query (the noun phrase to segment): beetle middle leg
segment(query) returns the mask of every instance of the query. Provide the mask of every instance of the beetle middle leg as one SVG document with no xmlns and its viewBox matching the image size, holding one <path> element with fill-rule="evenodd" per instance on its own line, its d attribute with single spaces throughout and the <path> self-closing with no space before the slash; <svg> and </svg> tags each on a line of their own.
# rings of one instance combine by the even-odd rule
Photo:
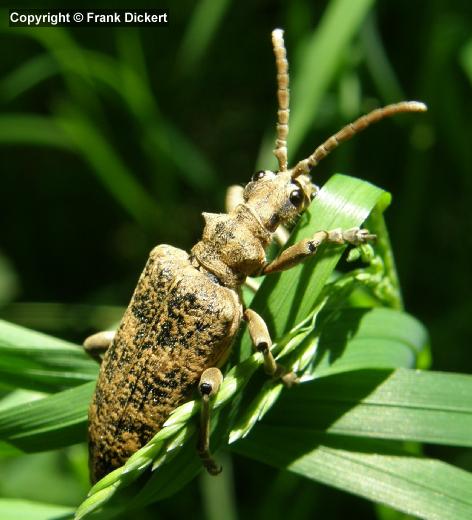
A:
<svg viewBox="0 0 472 520">
<path fill-rule="evenodd" d="M 271 351 L 272 341 L 266 323 L 260 315 L 251 309 L 246 309 L 244 313 L 244 318 L 248 323 L 248 328 L 250 336 L 256 350 L 262 353 L 264 357 L 264 368 L 266 373 L 271 377 L 278 378 L 288 387 L 298 383 L 298 378 L 294 372 L 286 370 L 284 366 L 277 363 Z"/>
<path fill-rule="evenodd" d="M 90 336 L 85 339 L 83 346 L 87 354 L 88 354 L 96 361 L 100 364 L 102 360 L 101 356 L 105 353 L 108 348 L 112 343 L 115 336 L 115 331 L 101 331 Z"/>
</svg>

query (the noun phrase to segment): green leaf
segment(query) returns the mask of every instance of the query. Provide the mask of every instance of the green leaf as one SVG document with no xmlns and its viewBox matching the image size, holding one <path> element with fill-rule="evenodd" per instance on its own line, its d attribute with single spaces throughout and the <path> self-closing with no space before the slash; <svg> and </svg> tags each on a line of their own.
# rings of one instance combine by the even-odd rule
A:
<svg viewBox="0 0 472 520">
<path fill-rule="evenodd" d="M 463 68 L 467 75 L 469 79 L 470 83 L 472 83 L 472 39 L 470 39 L 463 47 L 460 54 L 460 60 Z"/>
<path fill-rule="evenodd" d="M 230 0 L 203 0 L 197 4 L 195 10 L 190 19 L 179 53 L 178 60 L 180 68 L 187 74 L 192 73 L 204 54 L 222 19 L 230 4 Z"/>
<path fill-rule="evenodd" d="M 112 325 L 119 322 L 126 308 L 119 306 L 78 303 L 38 302 L 15 302 L 2 307 L 1 314 L 4 319 L 31 328 L 41 328 L 50 331 L 63 331 L 69 329 L 81 330 L 85 329 L 94 330 L 108 330 Z"/>
<path fill-rule="evenodd" d="M 388 439 L 424 442 L 463 446 L 471 446 L 472 416 L 472 376 L 399 369 L 394 371 L 380 370 L 352 371 L 323 378 L 302 385 L 284 393 L 278 403 L 247 439 L 235 444 L 233 448 L 236 452 L 279 467 L 289 469 L 303 476 L 340 488 L 422 518 L 469 518 L 472 513 L 472 475 L 441 462 L 410 455 L 397 445 L 374 439 Z"/>
<path fill-rule="evenodd" d="M 55 62 L 48 54 L 44 53 L 34 57 L 27 61 L 20 64 L 18 68 L 8 74 L 7 76 L 0 80 L 0 95 L 9 102 L 58 72 L 58 68 Z"/>
<path fill-rule="evenodd" d="M 399 369 L 394 370 L 371 370 L 352 371 L 323 378 L 301 385 L 289 392 L 284 392 L 277 404 L 264 420 L 264 424 L 279 427 L 288 425 L 294 429 L 317 433 L 325 432 L 338 435 L 413 441 L 471 447 L 472 443 L 472 376 L 467 375 Z"/>
<path fill-rule="evenodd" d="M 324 96 L 344 59 L 351 41 L 358 31 L 365 17 L 374 4 L 373 0 L 335 0 L 329 3 L 317 28 L 310 36 L 300 53 L 299 58 L 296 62 L 295 74 L 291 72 L 292 84 L 290 127 L 288 144 L 289 158 L 294 156 L 302 142 L 304 137 L 314 121 Z M 274 140 L 272 131 L 270 138 L 264 140 L 257 162 L 260 168 L 266 168 L 274 161 L 272 151 Z"/>
<path fill-rule="evenodd" d="M 78 112 L 72 106 L 64 104 L 62 113 L 56 117 L 56 123 L 70 139 L 74 144 L 77 151 L 89 165 L 99 179 L 121 205 L 143 226 L 149 226 L 149 221 L 159 215 L 160 210 L 151 196 L 135 177 L 104 135 L 83 112 Z"/>
<path fill-rule="evenodd" d="M 384 308 L 360 308 L 329 312 L 327 318 L 322 316 L 317 319 L 315 327 L 306 337 L 302 346 L 303 357 L 307 357 L 308 365 L 302 378 L 310 378 L 338 374 L 343 374 L 340 379 L 347 378 L 348 383 L 340 387 L 347 392 L 345 398 L 348 402 L 342 401 L 337 392 L 333 392 L 335 402 L 332 407 L 340 406 L 340 416 L 357 404 L 360 398 L 355 392 L 355 384 L 351 394 L 350 386 L 351 377 L 356 382 L 355 374 L 372 373 L 365 370 L 361 372 L 356 371 L 372 367 L 374 376 L 374 383 L 369 387 L 370 380 L 361 378 L 362 390 L 368 390 L 375 387 L 376 378 L 380 368 L 414 367 L 417 356 L 428 343 L 428 336 L 422 325 L 412 317 L 402 312 Z M 241 403 L 241 412 L 230 434 L 230 443 L 247 435 L 256 422 L 262 418 L 268 409 L 267 402 L 271 403 L 275 401 L 270 394 L 281 390 L 282 384 L 275 385 L 270 379 L 259 389 L 251 403 Z M 336 377 L 328 377 L 295 387 L 289 392 L 283 392 L 283 402 L 292 397 L 295 401 L 293 408 L 298 410 L 298 392 L 306 392 L 307 398 L 300 397 L 301 414 L 307 414 L 312 417 L 310 399 L 314 399 L 318 406 L 320 400 L 331 414 L 316 414 L 319 430 L 324 431 L 330 424 L 329 420 L 335 412 L 324 402 L 329 392 L 310 390 L 327 384 L 326 381 L 337 381 Z"/>
<path fill-rule="evenodd" d="M 90 382 L 41 399 L 4 409 L 0 412 L 0 440 L 26 452 L 44 451 L 77 443 L 85 440 L 88 408 L 95 386 L 95 382 Z"/>
<path fill-rule="evenodd" d="M 15 387 L 52 392 L 68 387 L 79 385 L 85 382 L 95 380 L 98 372 L 98 365 L 84 352 L 83 348 L 65 341 L 0 320 L 0 376 L 3 382 Z"/>
<path fill-rule="evenodd" d="M 67 87 L 76 104 L 90 112 L 100 112 L 100 101 L 93 87 L 86 59 L 84 57 L 84 53 L 81 47 L 77 45 L 71 34 L 65 29 L 61 27 L 46 27 L 41 31 L 33 31 L 28 28 L 21 28 L 19 27 L 15 29 L 15 34 L 25 36 L 34 40 L 45 48 L 63 77 Z"/>
<path fill-rule="evenodd" d="M 429 337 L 424 327 L 413 317 L 405 313 L 385 308 L 352 308 L 335 311 L 325 318 L 320 317 L 319 327 L 314 330 L 308 341 L 318 341 L 316 356 L 313 362 L 313 374 L 317 377 L 366 368 L 381 368 L 414 367 L 417 359 L 428 345 Z"/>
<path fill-rule="evenodd" d="M 1 253 L 0 254 L 0 306 L 3 308 L 17 296 L 19 288 L 19 277 L 16 271 L 8 257 Z"/>
<path fill-rule="evenodd" d="M 329 3 L 322 20 L 317 29 L 312 35 L 304 50 L 302 58 L 297 65 L 301 73 L 296 76 L 293 85 L 293 115 L 290 125 L 289 150 L 292 154 L 296 152 L 306 132 L 314 121 L 314 115 L 322 100 L 323 95 L 327 90 L 344 58 L 346 50 L 352 39 L 359 29 L 367 14 L 374 4 L 374 0 L 359 0 L 355 2 L 348 0 L 336 0 Z"/>
<path fill-rule="evenodd" d="M 197 189 L 207 190 L 219 182 L 214 170 L 203 155 L 181 131 L 162 115 L 159 109 L 148 79 L 136 71 L 132 64 L 115 59 L 103 53 L 82 49 L 66 31 L 56 28 L 52 32 L 47 29 L 40 34 L 19 29 L 18 33 L 36 39 L 51 52 L 47 55 L 42 55 L 20 67 L 0 83 L 0 94 L 12 98 L 55 72 L 62 74 L 70 93 L 87 110 L 81 110 L 81 115 L 71 119 L 81 119 L 80 125 L 86 125 L 87 115 L 90 120 L 84 134 L 80 128 L 79 121 L 62 121 L 66 129 L 65 134 L 57 123 L 39 116 L 27 115 L 9 116 L 5 116 L 5 125 L 0 124 L 0 141 L 55 146 L 78 151 L 91 165 L 95 173 L 115 198 L 135 217 L 140 213 L 139 204 L 133 205 L 133 199 L 138 197 L 147 210 L 155 213 L 157 209 L 148 195 L 134 178 L 124 163 L 96 128 L 95 114 L 102 110 L 98 94 L 103 84 L 112 89 L 126 105 L 134 118 L 142 127 L 143 135 L 142 141 L 144 151 L 154 164 L 152 170 L 158 170 L 160 181 L 167 185 L 173 182 L 172 173 L 161 166 L 163 157 L 177 167 L 176 171 Z M 109 182 L 107 177 L 117 175 L 118 171 L 118 185 Z M 128 190 L 131 190 L 131 201 L 127 204 Z M 18 131 L 10 123 L 18 124 Z M 159 192 L 153 196 L 159 198 Z"/>
<path fill-rule="evenodd" d="M 366 64 L 379 93 L 385 104 L 392 103 L 406 98 L 393 66 L 390 62 L 375 19 L 375 16 L 371 13 L 366 19 L 360 32 L 360 41 L 365 58 Z"/>
<path fill-rule="evenodd" d="M 161 181 L 167 186 L 174 182 L 171 172 L 167 172 L 163 165 L 163 158 L 177 167 L 176 172 L 197 189 L 208 190 L 210 186 L 218 185 L 220 181 L 215 172 L 204 156 L 180 130 L 168 119 L 163 115 L 154 96 L 149 82 L 130 65 L 93 51 L 87 51 L 85 55 L 89 68 L 89 72 L 99 87 L 105 86 L 113 91 L 128 108 L 134 119 L 141 126 L 143 135 L 141 140 L 143 149 L 153 163 Z M 156 193 L 156 198 L 161 195 Z"/>
<path fill-rule="evenodd" d="M 54 120 L 48 117 L 29 114 L 2 114 L 0 117 L 0 143 L 5 144 L 25 144 L 39 146 L 48 146 L 68 150 L 73 150 L 73 143 Z"/>
<path fill-rule="evenodd" d="M 300 475 L 367 498 L 421 518 L 441 520 L 464 520 L 472 517 L 472 474 L 439 461 L 412 455 L 397 445 L 386 441 L 368 440 L 319 434 L 294 428 L 260 425 L 251 436 L 237 444 L 235 452 L 277 467 L 288 469 Z"/>
<path fill-rule="evenodd" d="M 68 520 L 73 518 L 73 508 L 62 506 L 57 505 L 40 503 L 27 500 L 12 499 L 6 498 L 0 498 L 0 518 L 7 520 Z"/>
</svg>

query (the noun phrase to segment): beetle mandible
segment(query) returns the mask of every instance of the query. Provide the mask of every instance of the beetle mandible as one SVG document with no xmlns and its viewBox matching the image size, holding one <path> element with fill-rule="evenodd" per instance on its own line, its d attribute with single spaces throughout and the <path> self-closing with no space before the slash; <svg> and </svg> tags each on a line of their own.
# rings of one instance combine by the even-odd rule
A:
<svg viewBox="0 0 472 520">
<path fill-rule="evenodd" d="M 243 319 L 247 321 L 249 332 L 255 348 L 263 353 L 265 370 L 270 376 L 280 378 L 288 386 L 297 382 L 297 377 L 276 362 L 271 352 L 271 338 L 263 318 L 251 309 L 244 309 L 240 289 L 248 276 L 264 275 L 288 269 L 315 254 L 322 243 L 359 245 L 375 238 L 368 230 L 358 228 L 321 231 L 287 248 L 273 261 L 267 262 L 265 250 L 283 226 L 302 212 L 316 195 L 318 189 L 311 181 L 309 171 L 341 143 L 380 119 L 402 112 L 421 112 L 426 110 L 425 104 L 414 101 L 401 102 L 377 109 L 346 126 L 323 143 L 307 158 L 289 169 L 287 161 L 287 142 L 289 114 L 289 84 L 288 65 L 282 30 L 276 28 L 271 35 L 276 60 L 278 109 L 275 150 L 278 172 L 266 170 L 255 173 L 245 188 L 232 187 L 227 198 L 228 214 L 203 213 L 205 224 L 202 238 L 188 253 L 169 245 L 159 245 L 152 250 L 129 305 L 116 332 L 102 332 L 89 337 L 84 343 L 86 349 L 100 361 L 100 352 L 105 351 L 94 396 L 89 412 L 89 445 L 91 478 L 94 482 L 121 465 L 156 434 L 172 411 L 188 399 L 197 387 L 202 397 L 201 422 L 198 449 L 203 465 L 212 475 L 221 471 L 209 451 L 210 397 L 217 392 L 222 379 L 219 368 L 227 359 L 232 342 Z"/>
</svg>

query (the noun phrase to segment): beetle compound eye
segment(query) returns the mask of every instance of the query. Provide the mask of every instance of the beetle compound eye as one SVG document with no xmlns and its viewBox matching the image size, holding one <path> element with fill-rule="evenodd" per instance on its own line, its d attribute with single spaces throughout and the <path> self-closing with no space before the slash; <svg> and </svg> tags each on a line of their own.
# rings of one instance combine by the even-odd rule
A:
<svg viewBox="0 0 472 520">
<path fill-rule="evenodd" d="M 294 189 L 290 194 L 289 199 L 292 204 L 296 207 L 300 207 L 303 202 L 304 198 L 304 197 L 303 193 L 301 189 Z"/>
<path fill-rule="evenodd" d="M 252 175 L 251 179 L 253 182 L 257 181 L 261 179 L 265 176 L 266 172 L 262 170 L 257 172 Z"/>
</svg>

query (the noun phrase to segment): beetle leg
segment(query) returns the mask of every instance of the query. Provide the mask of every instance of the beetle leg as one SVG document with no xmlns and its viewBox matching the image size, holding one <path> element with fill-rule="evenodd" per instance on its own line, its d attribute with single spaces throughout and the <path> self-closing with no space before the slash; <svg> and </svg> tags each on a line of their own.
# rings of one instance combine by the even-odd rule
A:
<svg viewBox="0 0 472 520">
<path fill-rule="evenodd" d="M 289 231 L 284 227 L 285 226 L 279 225 L 273 235 L 274 240 L 281 246 L 284 246 L 287 242 L 290 236 L 290 235 Z"/>
<path fill-rule="evenodd" d="M 248 323 L 249 334 L 256 350 L 263 353 L 264 359 L 264 368 L 266 373 L 271 377 L 280 378 L 283 383 L 288 387 L 299 382 L 298 378 L 294 372 L 288 371 L 281 365 L 277 363 L 271 351 L 272 342 L 266 324 L 261 316 L 251 309 L 246 309 L 244 313 L 244 318 Z"/>
<path fill-rule="evenodd" d="M 329 231 L 320 231 L 314 234 L 313 237 L 304 239 L 283 251 L 276 259 L 266 265 L 262 270 L 260 274 L 264 275 L 289 269 L 302 262 L 307 258 L 313 256 L 317 251 L 321 244 L 331 244 L 342 245 L 346 244 L 359 245 L 375 239 L 376 235 L 369 233 L 368 229 L 363 229 L 357 227 L 346 230 L 336 229 Z"/>
<path fill-rule="evenodd" d="M 102 360 L 102 356 L 111 344 L 113 341 L 115 335 L 115 331 L 101 331 L 90 336 L 86 338 L 83 344 L 85 351 L 96 361 L 100 364 Z"/>
<path fill-rule="evenodd" d="M 210 452 L 210 438 L 211 398 L 216 395 L 223 380 L 223 376 L 220 370 L 215 366 L 204 371 L 200 379 L 198 387 L 202 399 L 201 403 L 200 426 L 199 436 L 197 450 L 203 465 L 210 475 L 217 475 L 222 471 L 222 467 L 214 460 Z"/>
<path fill-rule="evenodd" d="M 225 203 L 225 209 L 227 213 L 232 212 L 236 207 L 244 202 L 243 194 L 244 190 L 243 186 L 237 185 L 233 185 L 228 188 L 226 192 Z"/>
</svg>

